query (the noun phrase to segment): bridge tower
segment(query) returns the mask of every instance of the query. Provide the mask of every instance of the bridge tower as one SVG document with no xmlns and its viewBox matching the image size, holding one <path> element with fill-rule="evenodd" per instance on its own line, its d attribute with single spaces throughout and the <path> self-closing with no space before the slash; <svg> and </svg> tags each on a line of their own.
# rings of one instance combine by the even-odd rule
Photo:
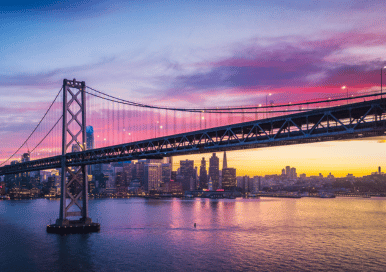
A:
<svg viewBox="0 0 386 272">
<path fill-rule="evenodd" d="M 61 172 L 61 193 L 59 218 L 56 220 L 56 224 L 47 227 L 48 232 L 66 233 L 69 232 L 89 232 L 99 230 L 99 224 L 92 222 L 88 215 L 88 184 L 87 169 L 85 165 L 79 166 L 68 166 L 66 162 L 66 154 L 70 152 L 80 152 L 86 150 L 86 113 L 85 82 L 63 79 L 63 90 L 62 143 Z M 75 217 L 80 216 L 79 220 L 69 220 L 68 217 Z"/>
</svg>

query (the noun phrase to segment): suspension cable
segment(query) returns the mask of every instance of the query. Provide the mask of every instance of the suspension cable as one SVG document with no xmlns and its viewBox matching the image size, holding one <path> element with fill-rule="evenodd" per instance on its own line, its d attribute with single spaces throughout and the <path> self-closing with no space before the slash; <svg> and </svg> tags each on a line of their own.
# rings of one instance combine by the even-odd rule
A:
<svg viewBox="0 0 386 272">
<path fill-rule="evenodd" d="M 229 113 L 230 111 L 239 110 L 267 109 L 282 107 L 289 107 L 315 104 L 326 103 L 348 100 L 352 100 L 357 99 L 369 97 L 380 96 L 380 93 L 349 97 L 329 99 L 314 101 L 295 103 L 291 103 L 285 104 L 254 106 L 243 107 L 209 108 L 174 108 L 155 106 L 138 103 L 126 100 L 112 96 L 96 90 L 88 86 L 86 87 L 100 94 L 99 95 L 85 91 L 89 94 L 99 98 L 117 103 L 125 104 L 135 106 L 148 108 L 168 110 L 178 111 L 193 112 L 219 113 Z M 289 112 L 290 110 L 282 111 L 270 111 L 273 112 Z M 293 111 L 307 111 L 305 110 L 292 110 Z M 243 112 L 246 113 L 257 113 L 254 111 L 252 112 Z M 244 113 L 242 112 L 231 112 L 233 113 Z"/>
<path fill-rule="evenodd" d="M 63 117 L 63 115 L 62 115 L 53 126 L 48 132 L 42 139 L 30 152 L 31 153 L 44 141 L 56 126 Z"/>
<path fill-rule="evenodd" d="M 7 159 L 2 163 L 0 165 L 1 166 L 8 162 L 13 156 L 18 153 L 20 149 L 24 146 L 34 133 L 40 125 L 54 104 L 56 100 L 61 92 L 63 88 L 63 86 L 59 91 L 58 93 L 49 107 L 41 119 L 34 129 L 29 135 L 27 138 L 19 148 Z"/>
</svg>

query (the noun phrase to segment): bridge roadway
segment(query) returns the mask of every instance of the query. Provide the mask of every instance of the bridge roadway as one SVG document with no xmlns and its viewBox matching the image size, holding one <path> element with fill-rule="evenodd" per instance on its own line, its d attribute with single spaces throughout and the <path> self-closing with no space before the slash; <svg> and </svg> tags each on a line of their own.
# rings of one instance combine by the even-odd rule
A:
<svg viewBox="0 0 386 272">
<path fill-rule="evenodd" d="M 20 173 L 61 167 L 61 161 L 65 160 L 67 166 L 75 166 L 143 159 L 149 159 L 188 154 L 206 153 L 227 150 L 235 150 L 307 143 L 323 141 L 339 140 L 384 135 L 386 128 L 386 98 L 329 108 L 324 108 L 305 112 L 224 126 L 151 139 L 84 151 L 71 153 L 61 156 L 50 157 L 17 164 L 0 167 L 0 175 Z"/>
</svg>

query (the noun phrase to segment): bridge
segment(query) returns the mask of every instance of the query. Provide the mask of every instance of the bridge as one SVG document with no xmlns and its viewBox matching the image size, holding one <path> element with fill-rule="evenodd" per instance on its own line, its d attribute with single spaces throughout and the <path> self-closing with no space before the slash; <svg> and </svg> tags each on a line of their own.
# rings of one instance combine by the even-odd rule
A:
<svg viewBox="0 0 386 272">
<path fill-rule="evenodd" d="M 56 223 L 46 229 L 51 232 L 62 232 L 71 228 L 76 231 L 93 231 L 99 229 L 99 224 L 93 223 L 88 216 L 88 194 L 87 165 L 143 159 L 149 159 L 188 154 L 204 153 L 227 150 L 235 150 L 283 145 L 288 145 L 384 135 L 386 128 L 386 103 L 381 93 L 340 96 L 290 103 L 268 104 L 268 94 L 265 104 L 238 107 L 182 108 L 150 105 L 133 102 L 116 97 L 86 86 L 85 82 L 64 79 L 62 87 L 44 115 L 35 128 L 22 144 L 5 151 L 10 153 L 0 168 L 0 175 L 15 174 L 55 168 L 61 169 L 61 196 L 59 217 Z M 31 158 L 20 163 L 11 160 L 26 147 Z M 91 129 L 96 141 L 89 142 L 87 138 L 88 129 Z M 81 220 L 68 220 L 79 215 Z"/>
</svg>

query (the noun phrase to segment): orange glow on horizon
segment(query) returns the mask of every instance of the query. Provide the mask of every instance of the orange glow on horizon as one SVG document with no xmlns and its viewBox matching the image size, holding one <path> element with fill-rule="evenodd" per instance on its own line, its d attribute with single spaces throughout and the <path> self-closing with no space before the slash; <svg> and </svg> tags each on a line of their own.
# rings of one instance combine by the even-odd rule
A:
<svg viewBox="0 0 386 272">
<path fill-rule="evenodd" d="M 365 139 L 344 141 L 336 141 L 265 148 L 236 151 L 227 151 L 227 157 L 228 167 L 236 168 L 237 177 L 247 175 L 251 177 L 268 175 L 281 174 L 281 170 L 287 166 L 295 167 L 298 175 L 304 173 L 308 176 L 321 174 L 325 177 L 330 173 L 336 177 L 344 177 L 349 173 L 357 177 L 365 176 L 377 171 L 379 165 L 386 170 L 386 137 L 377 137 Z M 173 170 L 176 171 L 179 166 L 179 160 L 194 160 L 194 164 L 198 169 L 198 175 L 202 156 L 205 157 L 207 169 L 209 168 L 209 159 L 213 153 L 207 153 L 203 154 L 173 157 Z M 217 156 L 220 160 L 220 171 L 222 168 L 223 152 L 216 152 Z"/>
</svg>

